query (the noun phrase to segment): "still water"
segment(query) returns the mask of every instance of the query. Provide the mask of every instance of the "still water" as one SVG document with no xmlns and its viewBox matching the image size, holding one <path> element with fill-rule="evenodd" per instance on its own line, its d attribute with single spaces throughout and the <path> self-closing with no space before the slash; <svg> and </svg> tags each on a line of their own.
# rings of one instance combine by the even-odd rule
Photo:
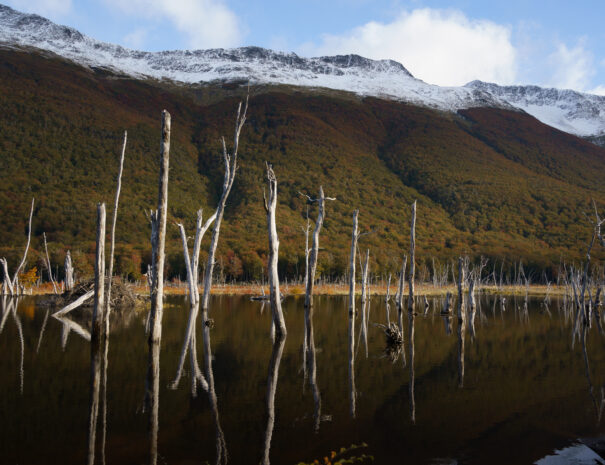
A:
<svg viewBox="0 0 605 465">
<path fill-rule="evenodd" d="M 563 300 L 553 299 L 548 306 L 536 298 L 524 309 L 523 298 L 480 297 L 474 322 L 441 317 L 442 299 L 430 299 L 428 311 L 419 303 L 416 317 L 403 316 L 403 351 L 385 354 L 385 332 L 375 323 L 386 323 L 384 298 L 372 297 L 364 326 L 362 312 L 349 320 L 347 298 L 316 296 L 312 328 L 306 339 L 303 298 L 289 297 L 283 302 L 288 333 L 285 343 L 272 344 L 270 309 L 243 297 L 213 297 L 209 317 L 215 321 L 210 333 L 213 395 L 199 387 L 192 396 L 191 358 L 186 356 L 178 386 L 174 386 L 189 312 L 188 302 L 182 297 L 166 298 L 160 359 L 159 414 L 157 429 L 157 464 L 225 463 L 238 464 L 320 462 L 343 447 L 349 449 L 342 457 L 374 457 L 357 463 L 501 464 L 546 463 L 601 463 L 577 440 L 605 436 L 601 419 L 605 389 L 605 339 L 596 324 L 581 337 L 572 338 L 573 322 L 565 312 Z M 23 298 L 16 305 L 5 300 L 0 312 L 0 464 L 81 464 L 87 462 L 91 372 L 90 314 L 77 309 L 66 319 L 55 319 L 32 298 Z M 95 462 L 102 463 L 101 438 L 106 433 L 105 464 L 144 464 L 150 461 L 149 411 L 145 410 L 145 382 L 149 358 L 145 326 L 147 311 L 143 310 L 112 313 L 107 379 L 107 410 L 105 423 L 100 409 Z M 196 356 L 207 380 L 202 332 L 198 323 Z"/>
</svg>

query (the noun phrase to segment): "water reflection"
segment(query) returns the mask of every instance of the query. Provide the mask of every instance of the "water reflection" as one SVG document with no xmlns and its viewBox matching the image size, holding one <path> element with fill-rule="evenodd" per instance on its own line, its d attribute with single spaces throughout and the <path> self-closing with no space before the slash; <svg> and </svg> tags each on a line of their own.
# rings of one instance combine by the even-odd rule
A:
<svg viewBox="0 0 605 465">
<path fill-rule="evenodd" d="M 266 400 L 267 422 L 264 439 L 262 462 L 263 465 L 270 465 L 270 449 L 275 420 L 275 397 L 277 386 L 279 368 L 285 344 L 285 337 L 277 337 L 274 343 L 268 371 Z"/>
<path fill-rule="evenodd" d="M 321 396 L 317 381 L 317 376 L 316 353 L 312 314 L 312 307 L 307 307 L 305 310 L 305 328 L 304 343 L 305 353 L 303 362 L 305 374 L 305 382 L 308 378 L 313 395 L 314 401 L 314 431 L 318 432 L 320 427 L 321 417 Z"/>
<path fill-rule="evenodd" d="M 355 377 L 355 317 L 354 313 L 349 313 L 349 330 L 348 349 L 349 359 L 348 357 L 349 365 L 349 376 L 350 412 L 351 417 L 355 419 L 356 411 L 356 400 Z"/>
<path fill-rule="evenodd" d="M 416 413 L 415 394 L 414 390 L 415 386 L 415 353 L 414 349 L 415 339 L 415 318 L 414 313 L 410 311 L 408 315 L 409 322 L 408 327 L 409 360 L 408 364 L 409 368 L 409 400 L 410 418 L 413 425 L 416 421 Z"/>
</svg>

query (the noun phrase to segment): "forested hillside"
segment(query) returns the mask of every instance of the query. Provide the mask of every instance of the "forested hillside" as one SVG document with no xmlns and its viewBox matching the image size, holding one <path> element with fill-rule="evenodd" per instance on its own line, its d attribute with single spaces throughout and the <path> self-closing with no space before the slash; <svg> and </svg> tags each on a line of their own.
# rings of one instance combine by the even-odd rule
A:
<svg viewBox="0 0 605 465">
<path fill-rule="evenodd" d="M 408 247 L 409 203 L 418 199 L 417 253 L 420 269 L 430 266 L 434 257 L 440 264 L 463 253 L 509 263 L 520 260 L 537 274 L 554 271 L 562 260 L 581 260 L 591 228 L 584 214 L 591 211 L 591 198 L 605 207 L 605 149 L 551 128 L 524 113 L 486 108 L 467 110 L 451 115 L 392 101 L 359 97 L 332 91 L 274 87 L 250 88 L 249 117 L 241 135 L 240 164 L 220 235 L 218 271 L 228 279 L 259 279 L 265 267 L 267 248 L 266 221 L 262 204 L 265 159 L 273 163 L 278 180 L 278 232 L 280 236 L 280 266 L 283 274 L 293 278 L 304 270 L 304 227 L 307 207 L 312 221 L 317 211 L 298 192 L 314 196 L 322 184 L 327 195 L 338 198 L 328 203 L 325 227 L 321 234 L 319 268 L 322 275 L 343 276 L 347 265 L 352 211 L 359 207 L 361 229 L 373 232 L 363 238 L 359 247 L 371 249 L 373 273 L 394 271 Z M 111 205 L 123 131 L 129 131 L 118 225 L 117 273 L 138 279 L 150 258 L 149 227 L 145 212 L 156 205 L 161 110 L 165 108 L 173 115 L 169 201 L 168 256 L 169 276 L 185 275 L 176 222 L 184 222 L 191 232 L 198 207 L 209 216 L 219 197 L 222 182 L 221 135 L 231 141 L 237 104 L 247 91 L 243 84 L 180 86 L 170 83 L 146 82 L 80 67 L 55 57 L 12 50 L 0 50 L 0 252 L 13 267 L 25 244 L 30 200 L 35 197 L 33 253 L 28 266 L 38 259 L 42 232 L 47 234 L 52 263 L 61 264 L 68 248 L 81 275 L 90 274 L 94 247 L 95 204 L 103 200 Z"/>
</svg>

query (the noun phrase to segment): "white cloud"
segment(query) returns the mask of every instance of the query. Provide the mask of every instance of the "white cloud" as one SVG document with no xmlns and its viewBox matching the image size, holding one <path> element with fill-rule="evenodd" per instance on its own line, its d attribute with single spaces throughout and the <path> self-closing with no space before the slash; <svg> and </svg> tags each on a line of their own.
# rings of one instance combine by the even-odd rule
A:
<svg viewBox="0 0 605 465">
<path fill-rule="evenodd" d="M 139 28 L 126 35 L 123 40 L 126 45 L 130 48 L 135 49 L 141 49 L 144 44 L 148 34 L 147 29 Z"/>
<path fill-rule="evenodd" d="M 475 79 L 506 84 L 514 82 L 517 74 L 516 51 L 511 42 L 511 28 L 485 20 L 471 20 L 462 13 L 454 10 L 440 10 L 426 8 L 414 10 L 410 12 L 404 11 L 391 23 L 370 22 L 341 35 L 324 35 L 321 45 L 306 44 L 301 47 L 301 53 L 308 55 L 322 55 L 354 53 L 374 59 L 393 59 L 400 62 L 415 76 L 430 83 L 442 85 L 461 85 Z"/>
<path fill-rule="evenodd" d="M 554 87 L 584 91 L 590 86 L 592 78 L 595 74 L 594 59 L 592 53 L 585 49 L 585 40 L 581 39 L 573 49 L 562 43 L 558 44 L 555 51 L 548 56 L 548 64 L 552 71 L 552 76 L 547 84 Z"/>
<path fill-rule="evenodd" d="M 598 95 L 605 96 L 605 86 L 603 85 L 598 85 L 598 86 L 592 89 L 588 90 L 588 93 Z"/>
<path fill-rule="evenodd" d="M 141 16 L 151 19 L 160 20 L 165 19 L 172 23 L 176 29 L 185 35 L 189 48 L 202 48 L 231 47 L 240 45 L 243 34 L 238 18 L 221 0 L 105 0 L 108 4 L 119 9 L 124 13 L 139 17 Z"/>
<path fill-rule="evenodd" d="M 6 3 L 20 11 L 37 14 L 48 17 L 58 17 L 63 16 L 71 12 L 72 6 L 72 0 L 12 0 Z"/>
</svg>

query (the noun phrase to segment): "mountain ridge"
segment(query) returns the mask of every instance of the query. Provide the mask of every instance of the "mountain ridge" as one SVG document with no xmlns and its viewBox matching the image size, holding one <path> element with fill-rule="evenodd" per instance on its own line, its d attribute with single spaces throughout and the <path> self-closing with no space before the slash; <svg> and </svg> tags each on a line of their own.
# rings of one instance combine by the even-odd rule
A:
<svg viewBox="0 0 605 465">
<path fill-rule="evenodd" d="M 605 98 L 570 90 L 547 89 L 536 86 L 503 86 L 474 80 L 462 87 L 442 87 L 426 83 L 416 78 L 401 64 L 392 60 L 373 60 L 356 55 L 341 55 L 329 57 L 304 58 L 292 53 L 277 52 L 259 47 L 244 47 L 232 49 L 182 50 L 155 52 L 143 52 L 95 40 L 70 27 L 58 25 L 38 15 L 25 14 L 0 4 L 0 45 L 16 47 L 34 47 L 52 52 L 85 66 L 105 68 L 137 78 L 167 79 L 182 84 L 247 81 L 253 84 L 280 84 L 334 89 L 351 92 L 359 95 L 390 99 L 450 112 L 478 107 L 506 108 L 524 111 L 551 126 L 569 133 L 600 143 L 605 135 Z"/>
</svg>

